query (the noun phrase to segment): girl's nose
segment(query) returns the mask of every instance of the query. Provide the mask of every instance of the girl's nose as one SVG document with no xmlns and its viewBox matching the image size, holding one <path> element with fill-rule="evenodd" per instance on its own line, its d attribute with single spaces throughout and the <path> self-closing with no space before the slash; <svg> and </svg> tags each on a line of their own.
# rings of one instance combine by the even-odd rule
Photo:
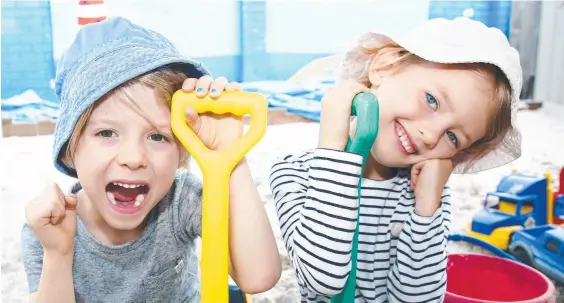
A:
<svg viewBox="0 0 564 303">
<path fill-rule="evenodd" d="M 423 143 L 427 149 L 433 149 L 438 143 L 440 139 L 444 133 L 444 131 L 440 125 L 436 125 L 430 124 L 423 127 L 419 128 L 419 132 Z"/>
</svg>

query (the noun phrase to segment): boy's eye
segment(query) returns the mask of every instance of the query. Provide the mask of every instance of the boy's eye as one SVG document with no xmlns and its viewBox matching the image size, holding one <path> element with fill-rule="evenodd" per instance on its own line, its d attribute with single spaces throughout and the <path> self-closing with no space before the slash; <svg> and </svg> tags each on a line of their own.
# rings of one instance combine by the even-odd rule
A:
<svg viewBox="0 0 564 303">
<path fill-rule="evenodd" d="M 105 138 L 111 138 L 115 133 L 114 131 L 110 130 L 102 130 L 97 133 L 97 135 L 98 135 Z"/>
<path fill-rule="evenodd" d="M 150 137 L 150 139 L 158 142 L 166 141 L 167 140 L 166 137 L 160 134 L 151 134 Z"/>
<path fill-rule="evenodd" d="M 437 109 L 438 105 L 438 103 L 435 97 L 432 95 L 428 93 L 425 93 L 425 97 L 427 102 L 432 109 L 435 110 Z"/>
<path fill-rule="evenodd" d="M 450 139 L 457 148 L 459 143 L 457 138 L 456 136 L 453 132 L 449 131 L 446 132 L 446 133 L 449 138 L 449 141 Z"/>
</svg>

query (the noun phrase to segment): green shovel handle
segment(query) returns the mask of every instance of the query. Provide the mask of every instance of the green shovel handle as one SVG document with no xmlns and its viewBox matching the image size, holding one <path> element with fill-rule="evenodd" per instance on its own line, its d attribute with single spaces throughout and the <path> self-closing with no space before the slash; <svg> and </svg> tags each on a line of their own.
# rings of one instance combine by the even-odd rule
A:
<svg viewBox="0 0 564 303">
<path fill-rule="evenodd" d="M 346 151 L 358 154 L 363 157 L 362 168 L 364 168 L 365 164 L 378 133 L 379 115 L 379 106 L 378 101 L 375 95 L 371 93 L 360 93 L 354 97 L 352 102 L 351 115 L 357 117 L 356 131 L 353 139 L 349 138 L 346 147 Z M 358 241 L 360 210 L 361 184 L 362 175 L 359 179 L 358 188 L 359 203 L 356 227 L 352 243 L 351 262 L 351 269 L 346 283 L 342 292 L 332 297 L 331 303 L 347 303 L 354 302 L 355 298 L 357 265 Z"/>
</svg>

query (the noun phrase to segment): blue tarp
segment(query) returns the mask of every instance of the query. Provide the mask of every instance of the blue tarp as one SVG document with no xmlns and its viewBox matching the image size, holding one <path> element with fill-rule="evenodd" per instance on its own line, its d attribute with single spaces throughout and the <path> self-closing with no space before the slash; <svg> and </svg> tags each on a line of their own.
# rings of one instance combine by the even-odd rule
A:
<svg viewBox="0 0 564 303">
<path fill-rule="evenodd" d="M 290 113 L 294 114 L 316 121 L 320 120 L 321 99 L 326 92 L 334 83 L 334 81 L 320 81 L 316 82 L 300 83 L 288 81 L 265 81 L 261 82 L 251 82 L 243 84 L 243 91 L 258 92 L 266 97 L 270 107 L 277 108 L 284 108 Z"/>
<path fill-rule="evenodd" d="M 24 123 L 35 123 L 39 121 L 51 120 L 52 121 L 58 118 L 59 104 L 60 103 L 41 99 L 35 91 L 29 90 L 21 94 L 2 101 L 1 107 L 3 120 L 11 120 L 13 124 Z"/>
<path fill-rule="evenodd" d="M 329 87 L 335 83 L 332 81 L 320 81 L 316 82 L 300 83 L 288 81 L 263 81 L 259 82 L 250 82 L 242 84 L 243 90 L 250 92 L 257 92 L 265 96 L 269 104 L 269 107 L 276 108 L 284 108 L 289 112 L 315 121 L 319 121 L 320 111 L 320 103 L 321 99 Z M 34 91 L 26 91 L 25 93 L 6 100 L 2 100 L 2 119 L 12 120 L 13 123 L 34 123 L 40 120 L 57 120 L 59 108 L 59 103 L 41 99 Z"/>
</svg>

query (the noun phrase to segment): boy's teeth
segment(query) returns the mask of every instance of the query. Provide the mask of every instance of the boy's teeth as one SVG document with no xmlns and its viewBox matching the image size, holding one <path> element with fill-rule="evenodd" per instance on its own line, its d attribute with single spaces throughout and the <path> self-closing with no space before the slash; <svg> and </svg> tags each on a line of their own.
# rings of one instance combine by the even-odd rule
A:
<svg viewBox="0 0 564 303">
<path fill-rule="evenodd" d="M 138 194 L 136 197 L 134 204 L 135 207 L 139 206 L 143 201 L 145 199 L 145 195 L 143 194 Z M 107 197 L 108 199 L 113 205 L 117 205 L 118 203 L 115 199 L 115 197 L 113 193 L 111 192 L 107 192 Z"/>
<path fill-rule="evenodd" d="M 136 184 L 126 184 L 117 182 L 113 182 L 113 185 L 120 186 L 126 188 L 135 188 L 143 186 L 144 185 Z"/>
<path fill-rule="evenodd" d="M 143 194 L 138 194 L 135 200 L 134 206 L 139 206 L 144 199 L 145 199 L 145 195 Z"/>
<path fill-rule="evenodd" d="M 113 193 L 111 192 L 107 192 L 107 197 L 110 202 L 114 205 L 117 205 L 117 202 L 115 201 L 115 197 Z"/>
</svg>

